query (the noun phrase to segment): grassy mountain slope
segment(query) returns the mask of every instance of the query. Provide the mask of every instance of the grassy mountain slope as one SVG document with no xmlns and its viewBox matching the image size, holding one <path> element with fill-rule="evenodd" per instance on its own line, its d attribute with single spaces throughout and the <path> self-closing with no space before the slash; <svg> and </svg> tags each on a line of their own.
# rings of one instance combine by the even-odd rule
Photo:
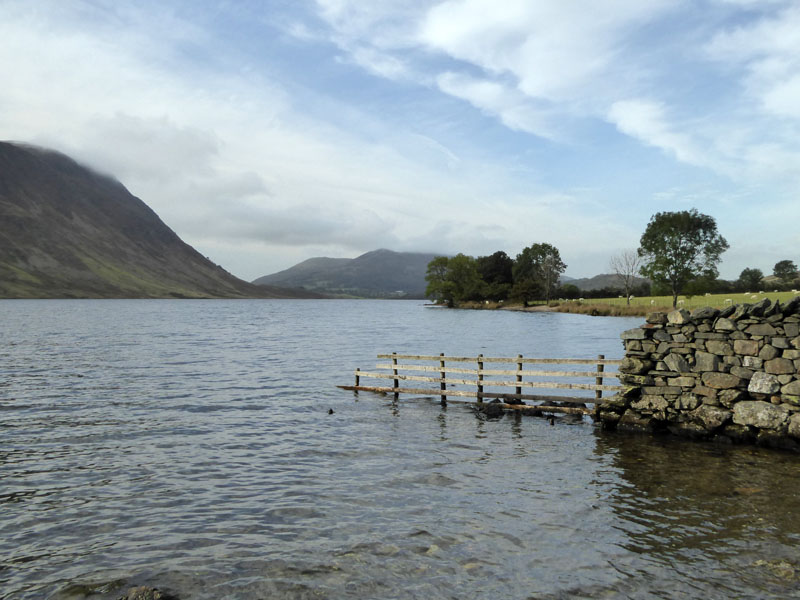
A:
<svg viewBox="0 0 800 600">
<path fill-rule="evenodd" d="M 62 154 L 30 146 L 0 142 L 0 298 L 135 297 L 276 297 L 289 292 L 254 286 L 237 278 L 204 257 L 183 241 L 143 202 L 129 193 L 123 185 L 112 178 L 91 171 Z"/>
<path fill-rule="evenodd" d="M 364 297 L 402 297 L 423 298 L 426 286 L 425 275 L 428 263 L 437 255 L 424 253 L 395 252 L 381 248 L 352 259 L 343 259 L 320 257 L 304 261 L 286 270 L 256 279 L 253 283 L 257 285 L 274 285 L 296 287 L 336 295 L 346 295 Z"/>
</svg>

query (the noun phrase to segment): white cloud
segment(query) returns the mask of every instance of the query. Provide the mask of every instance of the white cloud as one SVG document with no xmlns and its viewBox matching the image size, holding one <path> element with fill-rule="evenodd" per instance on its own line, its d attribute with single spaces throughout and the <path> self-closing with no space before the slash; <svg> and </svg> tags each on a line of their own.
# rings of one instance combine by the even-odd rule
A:
<svg viewBox="0 0 800 600">
<path fill-rule="evenodd" d="M 800 7 L 795 3 L 779 12 L 749 23 L 717 33 L 704 48 L 708 56 L 733 68 L 744 67 L 745 72 L 741 83 L 752 98 L 759 102 L 762 110 L 769 114 L 796 119 L 800 118 L 800 52 Z"/>
<path fill-rule="evenodd" d="M 708 160 L 687 135 L 677 132 L 667 121 L 664 106 L 660 103 L 644 99 L 619 100 L 611 106 L 608 115 L 608 120 L 615 125 L 622 132 L 641 141 L 646 144 L 657 147 L 674 155 L 680 161 L 695 165 L 708 165 Z"/>
<path fill-rule="evenodd" d="M 547 119 L 548 111 L 536 108 L 533 101 L 518 91 L 500 83 L 485 79 L 479 79 L 462 74 L 447 72 L 438 75 L 437 86 L 445 93 L 467 101 L 487 114 L 498 117 L 506 126 L 515 131 L 523 131 L 548 138 L 555 138 L 555 134 Z"/>
</svg>

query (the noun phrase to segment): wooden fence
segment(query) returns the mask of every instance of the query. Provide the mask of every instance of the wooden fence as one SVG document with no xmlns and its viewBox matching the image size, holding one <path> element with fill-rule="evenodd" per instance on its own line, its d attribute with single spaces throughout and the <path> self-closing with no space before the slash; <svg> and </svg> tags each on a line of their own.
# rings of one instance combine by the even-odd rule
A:
<svg viewBox="0 0 800 600">
<path fill-rule="evenodd" d="M 337 386 L 345 390 L 391 393 L 398 397 L 400 393 L 427 396 L 438 396 L 444 405 L 450 397 L 452 402 L 482 403 L 486 399 L 500 399 L 504 408 L 542 412 L 590 414 L 595 410 L 585 407 L 586 403 L 597 404 L 604 390 L 613 392 L 624 390 L 624 386 L 604 384 L 604 378 L 618 378 L 617 371 L 606 371 L 604 367 L 620 365 L 620 360 L 606 359 L 600 354 L 597 359 L 563 359 L 511 357 L 472 357 L 411 355 L 394 353 L 378 355 L 378 359 L 385 359 L 391 362 L 376 364 L 377 371 L 355 370 L 355 385 Z M 392 380 L 390 385 L 362 385 L 361 378 Z M 422 382 L 426 384 L 438 384 L 438 387 L 403 387 L 400 382 Z M 575 371 L 575 365 L 595 367 L 593 371 Z M 452 400 L 453 397 L 472 397 L 477 401 Z M 536 389 L 549 390 L 549 394 L 527 393 Z M 542 402 L 535 405 L 525 404 L 525 401 Z M 579 391 L 585 395 L 567 395 Z"/>
</svg>

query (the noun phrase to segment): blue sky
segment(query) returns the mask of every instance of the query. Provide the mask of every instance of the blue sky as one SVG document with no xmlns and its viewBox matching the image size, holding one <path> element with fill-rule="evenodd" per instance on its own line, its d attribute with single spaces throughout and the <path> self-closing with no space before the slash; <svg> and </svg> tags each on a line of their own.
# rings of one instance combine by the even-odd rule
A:
<svg viewBox="0 0 800 600">
<path fill-rule="evenodd" d="M 155 210 L 184 240 L 241 278 L 253 279 L 315 256 L 351 257 L 376 248 L 482 255 L 502 249 L 513 256 L 530 243 L 547 242 L 557 246 L 573 278 L 607 272 L 610 256 L 634 247 L 654 212 L 695 208 L 714 217 L 731 247 L 719 268 L 723 277 L 735 279 L 744 267 L 758 267 L 768 274 L 779 259 L 800 260 L 800 3 L 778 1 L 584 0 L 429 0 L 208 1 L 0 0 L 0 139 L 31 142 L 61 150 L 117 178 Z"/>
</svg>

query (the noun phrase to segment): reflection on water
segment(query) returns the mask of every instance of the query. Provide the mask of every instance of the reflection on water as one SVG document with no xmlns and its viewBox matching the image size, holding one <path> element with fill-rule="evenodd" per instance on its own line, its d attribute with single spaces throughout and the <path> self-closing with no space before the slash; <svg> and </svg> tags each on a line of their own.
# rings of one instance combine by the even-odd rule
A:
<svg viewBox="0 0 800 600">
<path fill-rule="evenodd" d="M 341 302 L 46 301 L 0 303 L 4 339 L 0 357 L 0 598 L 114 599 L 131 584 L 148 584 L 179 591 L 182 598 L 715 598 L 797 597 L 800 584 L 797 456 L 754 448 L 728 447 L 602 432 L 587 422 L 563 419 L 551 427 L 546 420 L 515 415 L 489 420 L 461 405 L 439 406 L 437 400 L 348 393 L 333 387 L 385 351 L 573 357 L 620 356 L 619 332 L 639 322 L 572 315 L 429 310 L 414 302 Z"/>
</svg>

